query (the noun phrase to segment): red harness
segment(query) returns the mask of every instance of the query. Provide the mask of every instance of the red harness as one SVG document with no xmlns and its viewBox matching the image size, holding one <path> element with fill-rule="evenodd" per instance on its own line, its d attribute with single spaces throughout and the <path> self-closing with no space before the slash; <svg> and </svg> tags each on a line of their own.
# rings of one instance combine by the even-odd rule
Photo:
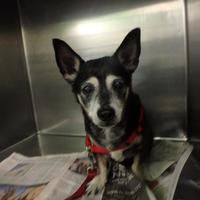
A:
<svg viewBox="0 0 200 200">
<path fill-rule="evenodd" d="M 85 139 L 85 144 L 88 150 L 93 153 L 104 154 L 108 154 L 108 153 L 122 149 L 128 146 L 137 138 L 138 134 L 142 132 L 143 128 L 142 129 L 142 125 L 144 118 L 144 111 L 142 106 L 141 106 L 139 119 L 138 122 L 138 126 L 137 128 L 124 142 L 117 146 L 109 149 L 94 143 L 92 143 L 92 142 L 89 135 L 87 133 Z"/>
</svg>

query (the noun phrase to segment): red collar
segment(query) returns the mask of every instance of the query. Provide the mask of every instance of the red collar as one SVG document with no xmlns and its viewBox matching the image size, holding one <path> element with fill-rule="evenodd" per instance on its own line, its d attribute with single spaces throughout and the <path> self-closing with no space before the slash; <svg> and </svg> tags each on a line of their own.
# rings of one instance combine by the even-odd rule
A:
<svg viewBox="0 0 200 200">
<path fill-rule="evenodd" d="M 91 139 L 90 141 L 90 137 L 87 133 L 85 139 L 85 144 L 87 148 L 90 151 L 94 153 L 104 154 L 108 154 L 108 153 L 122 149 L 130 145 L 136 138 L 139 133 L 141 133 L 143 129 L 142 126 L 144 119 L 144 111 L 142 106 L 141 105 L 140 113 L 138 121 L 138 126 L 136 130 L 126 139 L 126 141 L 117 146 L 110 149 L 108 149 L 104 147 L 97 144 L 92 143 Z"/>
</svg>

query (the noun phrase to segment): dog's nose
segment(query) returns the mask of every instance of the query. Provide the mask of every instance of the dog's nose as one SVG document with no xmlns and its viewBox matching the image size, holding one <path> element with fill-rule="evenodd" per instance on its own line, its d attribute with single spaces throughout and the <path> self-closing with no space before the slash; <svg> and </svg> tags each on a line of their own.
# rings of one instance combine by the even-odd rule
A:
<svg viewBox="0 0 200 200">
<path fill-rule="evenodd" d="M 114 109 L 110 108 L 101 108 L 103 109 L 99 109 L 97 113 L 98 117 L 103 121 L 109 121 L 113 119 L 115 115 L 115 113 Z"/>
</svg>

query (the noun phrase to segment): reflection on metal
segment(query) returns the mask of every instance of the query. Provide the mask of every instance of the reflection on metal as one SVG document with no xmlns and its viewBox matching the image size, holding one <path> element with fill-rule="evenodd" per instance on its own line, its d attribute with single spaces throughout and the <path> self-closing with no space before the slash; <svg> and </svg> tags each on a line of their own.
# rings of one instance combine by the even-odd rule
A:
<svg viewBox="0 0 200 200">
<path fill-rule="evenodd" d="M 88 35 L 99 34 L 105 32 L 108 27 L 106 27 L 106 25 L 102 22 L 89 22 L 85 21 L 87 22 L 82 22 L 77 24 L 75 27 L 74 33 L 76 33 L 76 35 Z"/>
<path fill-rule="evenodd" d="M 27 77 L 26 68 L 24 60 L 24 55 L 21 34 L 19 18 L 18 14 L 17 1 L 2 1 L 0 9 L 0 73 L 0 138 L 0 150 L 12 145 L 26 137 L 36 132 L 35 123 L 34 123 L 32 106 L 31 102 L 29 86 Z"/>
<path fill-rule="evenodd" d="M 167 141 L 165 140 L 174 141 L 180 142 L 183 141 L 187 141 L 189 140 L 185 137 L 173 137 L 175 138 L 169 137 L 154 137 L 154 141 L 160 140 L 164 140 Z"/>
<path fill-rule="evenodd" d="M 200 24 L 199 26 L 200 18 L 200 1 L 196 0 L 188 0 L 187 3 L 187 14 L 188 30 L 188 34 L 189 38 L 188 39 L 189 67 L 188 71 L 189 85 L 188 90 L 189 94 L 188 95 L 188 120 L 189 136 L 193 139 L 197 140 L 200 139 L 200 85 L 200 78 L 199 80 L 200 72 L 200 66 L 199 68 L 200 58 L 199 54 L 200 50 Z"/>
<path fill-rule="evenodd" d="M 111 14 L 103 15 L 105 16 L 91 17 L 90 19 L 86 19 L 82 20 L 82 19 L 75 21 L 71 27 L 71 31 L 68 26 L 66 30 L 66 35 L 70 35 L 70 34 L 74 36 L 85 35 L 91 35 L 103 33 L 110 32 L 112 27 L 116 26 L 116 24 L 118 24 L 120 28 L 126 25 L 121 23 L 125 19 L 127 25 L 133 21 L 132 17 L 134 12 L 134 15 L 140 15 L 145 13 L 145 15 L 151 15 L 156 14 L 160 12 L 165 12 L 165 14 L 167 10 L 173 11 L 173 12 L 177 10 L 180 6 L 180 2 L 176 1 L 172 2 L 170 2 L 170 7 L 168 10 L 167 7 L 169 6 L 169 2 L 166 2 L 156 3 L 152 5 L 148 5 L 143 7 L 137 8 L 133 8 L 128 10 L 117 12 L 112 12 Z M 112 35 L 108 35 L 108 37 L 112 38 Z M 162 38 L 166 36 L 164 34 Z"/>
<path fill-rule="evenodd" d="M 37 116 L 34 100 L 33 94 L 34 96 L 32 85 L 32 83 L 30 71 L 29 62 L 27 54 L 27 51 L 26 46 L 27 48 L 25 37 L 23 24 L 22 26 L 22 19 L 20 13 L 21 13 L 20 0 L 17 0 L 18 10 L 19 15 L 19 19 L 21 31 L 22 45 L 24 54 L 25 66 L 26 64 L 27 77 L 29 84 L 30 92 L 30 96 L 32 104 L 33 112 L 33 116 L 35 124 L 35 126 L 38 133 L 39 131 L 39 129 Z"/>
<path fill-rule="evenodd" d="M 80 109 L 76 103 L 70 88 L 64 81 L 58 72 L 55 61 L 51 41 L 52 38 L 60 38 L 68 42 L 85 60 L 107 55 L 111 55 L 120 43 L 124 36 L 132 29 L 136 27 L 141 27 L 142 31 L 142 55 L 140 61 L 140 66 L 133 76 L 133 86 L 136 92 L 141 96 L 150 118 L 156 136 L 167 137 L 185 137 L 186 127 L 186 77 L 185 70 L 186 66 L 185 51 L 185 38 L 184 19 L 183 15 L 184 9 L 182 0 L 177 0 L 163 1 L 159 0 L 147 1 L 135 1 L 129 0 L 112 2 L 114 1 L 88 1 L 60 1 L 58 2 L 49 0 L 39 1 L 40 0 L 32 1 L 20 0 L 21 11 L 27 54 L 32 82 L 35 106 L 40 130 L 46 130 L 47 133 L 51 132 L 61 134 L 84 134 L 84 130 L 82 117 Z M 65 120 L 66 123 L 57 126 L 57 125 Z M 48 129 L 53 125 L 53 129 Z"/>
</svg>

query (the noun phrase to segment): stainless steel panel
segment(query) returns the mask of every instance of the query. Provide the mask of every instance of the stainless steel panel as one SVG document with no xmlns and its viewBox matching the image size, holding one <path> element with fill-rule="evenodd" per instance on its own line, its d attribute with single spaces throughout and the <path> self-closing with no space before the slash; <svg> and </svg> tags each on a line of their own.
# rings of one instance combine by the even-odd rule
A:
<svg viewBox="0 0 200 200">
<path fill-rule="evenodd" d="M 27 138 L 8 148 L 2 151 L 0 151 L 0 162 L 14 152 L 17 152 L 27 156 L 36 156 L 54 154 L 60 154 L 74 152 L 79 152 L 84 150 L 85 149 L 84 144 L 84 137 L 75 137 L 59 136 L 43 134 L 37 134 L 39 135 L 34 134 L 34 135 Z"/>
<path fill-rule="evenodd" d="M 0 143 L 0 150 L 1 150 L 36 132 L 32 109 L 29 86 L 24 58 L 24 55 L 22 42 L 20 25 L 18 12 L 17 1 L 12 1 L 10 0 L 1 2 L 0 13 L 0 77 Z"/>
<path fill-rule="evenodd" d="M 72 1 L 54 1 L 50 0 L 38 1 L 40 0 L 32 1 L 20 0 L 21 10 L 26 47 L 33 88 L 34 100 L 40 129 L 43 132 L 63 134 L 83 134 L 83 123 L 80 110 L 74 99 L 70 88 L 61 77 L 57 69 L 54 57 L 51 41 L 52 38 L 60 38 L 66 41 L 85 59 L 89 59 L 106 55 L 111 55 L 126 34 L 132 29 L 139 26 L 142 30 L 142 54 L 139 68 L 133 77 L 133 84 L 136 92 L 139 93 L 149 114 L 156 136 L 169 137 L 184 137 L 186 126 L 186 67 L 185 46 L 184 5 L 182 0 L 177 0 L 163 1 L 159 0 L 145 1 L 120 0 L 112 1 L 102 1 L 98 0 L 94 1 L 80 1 L 76 0 Z"/>
<path fill-rule="evenodd" d="M 14 152 L 20 153 L 26 156 L 37 156 L 41 155 L 41 153 L 38 138 L 36 134 L 33 135 L 28 137 L 20 141 L 14 145 L 11 146 L 0 152 L 0 161 L 1 161 L 6 158 Z"/>
<path fill-rule="evenodd" d="M 80 152 L 84 150 L 85 150 L 84 139 L 84 137 L 64 136 L 59 135 L 59 136 L 56 135 L 40 134 L 39 133 L 38 137 L 40 148 L 41 155 L 56 154 L 67 153 L 76 152 Z"/>
<path fill-rule="evenodd" d="M 188 76 L 189 82 L 188 93 L 189 91 L 188 98 L 188 108 L 189 136 L 194 139 L 200 139 L 200 85 L 200 78 L 199 80 L 200 72 L 200 66 L 199 68 L 200 58 L 199 54 L 200 50 L 200 1 L 196 0 L 188 0 L 187 3 L 187 8 L 188 36 L 188 43 L 189 63 Z"/>
</svg>

